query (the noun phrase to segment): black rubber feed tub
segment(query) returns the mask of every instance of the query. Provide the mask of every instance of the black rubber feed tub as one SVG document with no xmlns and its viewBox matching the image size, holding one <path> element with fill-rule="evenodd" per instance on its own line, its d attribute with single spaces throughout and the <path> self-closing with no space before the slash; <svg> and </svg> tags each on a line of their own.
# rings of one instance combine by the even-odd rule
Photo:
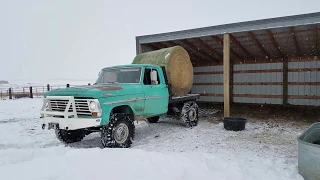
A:
<svg viewBox="0 0 320 180">
<path fill-rule="evenodd" d="M 224 125 L 224 129 L 231 131 L 241 131 L 245 129 L 245 127 L 247 120 L 243 118 L 235 117 L 225 117 L 223 121 Z"/>
</svg>

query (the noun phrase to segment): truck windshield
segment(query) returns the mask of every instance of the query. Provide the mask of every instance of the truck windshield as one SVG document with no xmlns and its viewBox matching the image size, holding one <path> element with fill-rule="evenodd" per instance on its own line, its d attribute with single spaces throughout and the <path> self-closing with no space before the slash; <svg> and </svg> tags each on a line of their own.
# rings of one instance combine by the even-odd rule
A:
<svg viewBox="0 0 320 180">
<path fill-rule="evenodd" d="M 141 72 L 141 68 L 109 68 L 111 69 L 106 69 L 102 70 L 101 74 L 100 74 L 98 79 L 96 83 L 94 84 L 107 84 L 112 83 L 110 84 L 119 83 L 140 83 Z"/>
</svg>

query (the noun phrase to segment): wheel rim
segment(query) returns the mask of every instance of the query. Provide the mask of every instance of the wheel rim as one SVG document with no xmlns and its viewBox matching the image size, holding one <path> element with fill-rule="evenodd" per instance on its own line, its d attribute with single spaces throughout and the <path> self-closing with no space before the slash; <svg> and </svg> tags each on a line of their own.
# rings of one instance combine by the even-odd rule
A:
<svg viewBox="0 0 320 180">
<path fill-rule="evenodd" d="M 189 116 L 189 120 L 191 121 L 195 121 L 196 119 L 197 113 L 195 109 L 193 108 L 192 107 L 189 111 L 188 116 Z"/>
<path fill-rule="evenodd" d="M 127 125 L 123 123 L 119 124 L 114 130 L 114 138 L 116 142 L 120 144 L 124 143 L 127 139 L 127 138 L 129 135 L 129 129 Z"/>
</svg>

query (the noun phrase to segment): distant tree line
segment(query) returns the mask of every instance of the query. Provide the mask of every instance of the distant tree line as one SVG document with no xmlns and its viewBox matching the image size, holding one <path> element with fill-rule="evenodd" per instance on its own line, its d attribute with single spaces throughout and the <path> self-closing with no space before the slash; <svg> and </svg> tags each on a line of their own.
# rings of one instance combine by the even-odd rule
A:
<svg viewBox="0 0 320 180">
<path fill-rule="evenodd" d="M 0 84 L 9 84 L 9 82 L 4 80 L 0 80 Z"/>
</svg>

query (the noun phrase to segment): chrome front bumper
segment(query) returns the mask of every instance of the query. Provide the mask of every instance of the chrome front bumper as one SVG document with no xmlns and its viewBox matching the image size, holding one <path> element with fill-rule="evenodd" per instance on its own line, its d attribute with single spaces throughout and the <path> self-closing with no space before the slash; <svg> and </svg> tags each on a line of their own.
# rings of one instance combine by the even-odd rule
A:
<svg viewBox="0 0 320 180">
<path fill-rule="evenodd" d="M 42 128 L 48 127 L 48 129 L 55 128 L 63 129 L 68 130 L 73 130 L 86 128 L 91 127 L 95 127 L 100 126 L 100 125 L 102 118 L 98 117 L 79 118 L 77 112 L 76 107 L 75 100 L 73 96 L 49 96 L 44 99 L 43 105 L 41 109 L 41 117 L 43 121 Z M 51 110 L 50 104 L 50 100 L 67 100 L 68 104 L 67 102 L 64 112 Z M 72 110 L 70 112 L 70 106 Z"/>
</svg>

